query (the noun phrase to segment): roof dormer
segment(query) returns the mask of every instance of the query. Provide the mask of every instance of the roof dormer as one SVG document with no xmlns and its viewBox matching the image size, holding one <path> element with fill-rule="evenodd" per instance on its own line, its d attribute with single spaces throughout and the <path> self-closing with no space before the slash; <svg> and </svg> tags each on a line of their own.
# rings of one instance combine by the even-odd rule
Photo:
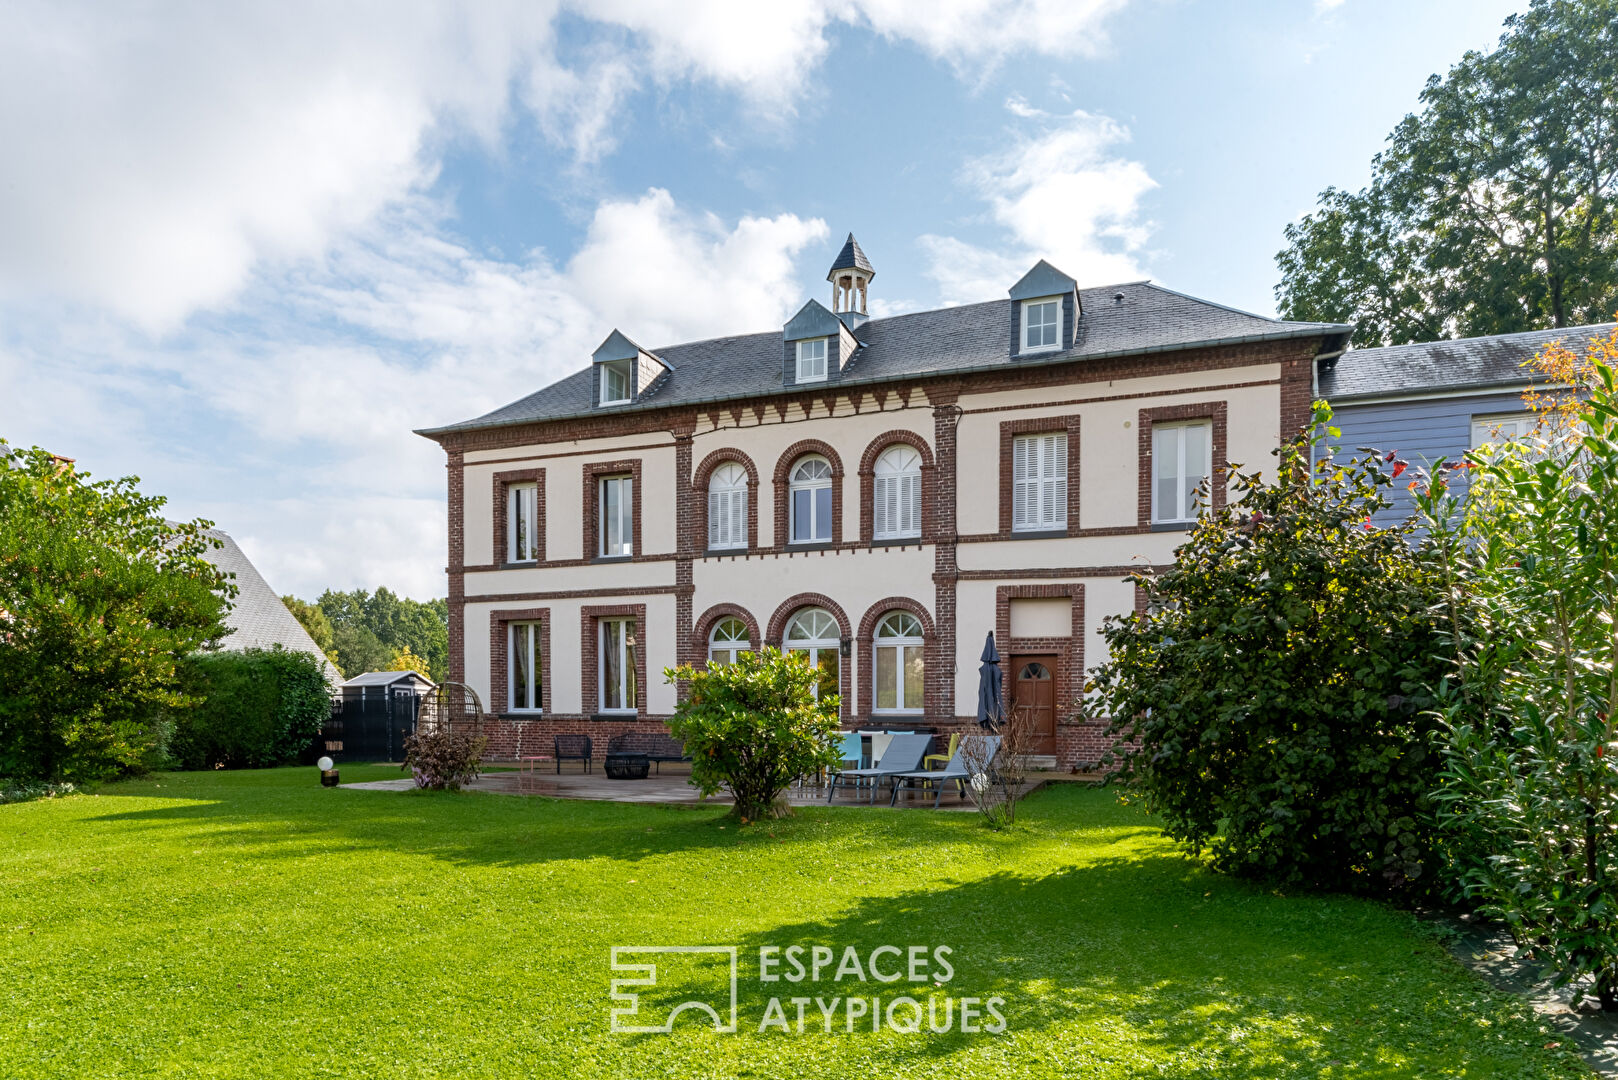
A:
<svg viewBox="0 0 1618 1080">
<path fill-rule="evenodd" d="M 1064 351 L 1073 345 L 1082 311 L 1076 281 L 1042 259 L 1011 288 L 1011 355 L 1015 358 Z"/>
<path fill-rule="evenodd" d="M 593 354 L 592 405 L 597 408 L 610 408 L 635 403 L 669 367 L 663 360 L 639 346 L 615 328 Z"/>
<path fill-rule="evenodd" d="M 860 345 L 842 318 L 814 300 L 810 300 L 784 327 L 783 384 L 793 386 L 838 381 Z"/>
</svg>

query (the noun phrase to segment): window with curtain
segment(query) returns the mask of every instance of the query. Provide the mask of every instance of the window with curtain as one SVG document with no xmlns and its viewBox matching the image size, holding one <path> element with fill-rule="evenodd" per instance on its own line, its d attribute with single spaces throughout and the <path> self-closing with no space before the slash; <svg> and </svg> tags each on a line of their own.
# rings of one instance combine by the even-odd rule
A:
<svg viewBox="0 0 1618 1080">
<path fill-rule="evenodd" d="M 747 626 L 740 618 L 726 617 L 716 623 L 710 635 L 709 659 L 714 662 L 727 665 L 734 663 L 739 655 L 753 651 Z"/>
<path fill-rule="evenodd" d="M 606 477 L 599 481 L 600 549 L 599 554 L 604 557 L 627 556 L 633 554 L 633 478 L 629 476 Z"/>
<path fill-rule="evenodd" d="M 739 463 L 729 462 L 719 466 L 710 477 L 708 497 L 708 549 L 730 549 L 747 547 L 748 538 L 748 475 Z"/>
<path fill-rule="evenodd" d="M 508 622 L 508 708 L 514 712 L 539 711 L 541 707 L 541 656 L 539 644 L 540 624 L 536 621 Z"/>
<path fill-rule="evenodd" d="M 810 456 L 799 460 L 794 466 L 790 475 L 789 494 L 790 519 L 789 528 L 792 543 L 829 542 L 832 538 L 832 502 L 831 467 L 823 457 Z"/>
<path fill-rule="evenodd" d="M 1013 441 L 1013 531 L 1043 531 L 1064 530 L 1067 526 L 1067 436 L 1065 432 L 1016 436 Z"/>
<path fill-rule="evenodd" d="M 1212 425 L 1208 420 L 1187 423 L 1155 424 L 1153 430 L 1153 523 L 1182 523 L 1194 520 L 1197 512 L 1196 495 L 1198 488 L 1209 475 Z"/>
<path fill-rule="evenodd" d="M 921 536 L 921 455 L 915 448 L 899 443 L 884 450 L 875 463 L 873 483 L 873 535 L 875 539 L 892 539 L 913 538 Z"/>
<path fill-rule="evenodd" d="M 638 704 L 638 691 L 636 669 L 636 620 L 631 618 L 605 619 L 600 621 L 599 708 L 601 712 L 635 712 Z"/>
<path fill-rule="evenodd" d="M 507 489 L 507 500 L 508 562 L 536 561 L 538 556 L 537 484 L 533 483 L 510 484 Z"/>
<path fill-rule="evenodd" d="M 814 691 L 816 697 L 840 694 L 840 628 L 834 617 L 821 608 L 806 608 L 794 615 L 788 626 L 782 646 L 786 652 L 804 656 L 811 668 L 818 673 Z"/>
<path fill-rule="evenodd" d="M 875 712 L 919 712 L 924 708 L 924 647 L 922 625 L 915 615 L 900 611 L 888 614 L 878 624 L 875 635 L 875 653 L 873 663 L 873 706 Z"/>
</svg>

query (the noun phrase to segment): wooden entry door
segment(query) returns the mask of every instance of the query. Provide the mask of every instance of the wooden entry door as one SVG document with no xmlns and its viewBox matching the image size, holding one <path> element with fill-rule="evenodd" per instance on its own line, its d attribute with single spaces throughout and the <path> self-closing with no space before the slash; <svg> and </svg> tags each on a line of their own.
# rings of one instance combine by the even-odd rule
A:
<svg viewBox="0 0 1618 1080">
<path fill-rule="evenodd" d="M 1056 707 L 1056 675 L 1057 658 L 1054 654 L 1013 656 L 1011 663 L 1011 709 L 1014 715 L 1025 711 L 1029 714 L 1032 727 L 1032 753 L 1054 755 L 1056 751 L 1055 727 Z"/>
</svg>

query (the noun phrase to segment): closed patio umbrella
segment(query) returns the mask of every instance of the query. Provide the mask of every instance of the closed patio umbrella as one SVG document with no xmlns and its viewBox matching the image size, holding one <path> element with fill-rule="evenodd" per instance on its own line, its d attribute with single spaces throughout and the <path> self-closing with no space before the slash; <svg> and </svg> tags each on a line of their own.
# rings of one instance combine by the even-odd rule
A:
<svg viewBox="0 0 1618 1080">
<path fill-rule="evenodd" d="M 995 645 L 994 633 L 989 631 L 981 658 L 977 719 L 981 726 L 993 730 L 1005 721 L 1003 697 L 1002 674 L 999 666 L 1000 658 Z"/>
</svg>

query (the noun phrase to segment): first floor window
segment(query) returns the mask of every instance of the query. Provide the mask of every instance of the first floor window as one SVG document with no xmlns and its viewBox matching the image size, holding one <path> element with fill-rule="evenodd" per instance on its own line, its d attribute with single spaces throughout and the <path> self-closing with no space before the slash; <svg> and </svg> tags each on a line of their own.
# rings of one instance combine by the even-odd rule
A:
<svg viewBox="0 0 1618 1080">
<path fill-rule="evenodd" d="M 880 712 L 915 712 L 923 710 L 924 666 L 924 643 L 920 621 L 912 614 L 900 611 L 887 614 L 878 625 L 875 638 L 874 677 L 874 710 Z"/>
<path fill-rule="evenodd" d="M 748 538 L 748 477 L 744 468 L 736 462 L 727 462 L 716 469 L 710 479 L 708 498 L 708 549 L 733 549 L 746 547 Z"/>
<path fill-rule="evenodd" d="M 537 484 L 531 483 L 512 484 L 508 488 L 508 562 L 534 561 L 538 559 L 538 531 Z"/>
<path fill-rule="evenodd" d="M 878 540 L 920 537 L 921 531 L 921 454 L 911 446 L 899 444 L 885 449 L 875 463 L 873 481 L 873 537 Z"/>
<path fill-rule="evenodd" d="M 1042 531 L 1065 530 L 1067 526 L 1067 434 L 1061 433 L 1016 436 L 1013 442 L 1013 531 Z"/>
<path fill-rule="evenodd" d="M 538 711 L 541 707 L 541 688 L 539 634 L 540 626 L 539 622 L 508 622 L 508 675 L 509 710 L 514 711 Z"/>
<path fill-rule="evenodd" d="M 728 617 L 719 621 L 715 626 L 710 636 L 709 659 L 713 662 L 726 665 L 733 664 L 740 655 L 751 652 L 750 634 L 746 625 L 740 618 Z"/>
<path fill-rule="evenodd" d="M 811 456 L 802 459 L 794 465 L 790 479 L 790 535 L 792 543 L 826 542 L 831 540 L 833 495 L 831 483 L 831 467 L 823 457 Z"/>
<path fill-rule="evenodd" d="M 797 342 L 797 367 L 796 382 L 823 381 L 827 375 L 826 361 L 827 357 L 827 340 L 823 338 Z"/>
<path fill-rule="evenodd" d="M 599 501 L 600 527 L 600 555 L 604 557 L 627 556 L 633 554 L 633 478 L 629 476 L 603 478 L 600 482 Z"/>
<path fill-rule="evenodd" d="M 789 623 L 783 644 L 784 650 L 790 654 L 803 656 L 817 676 L 813 694 L 817 697 L 840 694 L 840 646 L 839 627 L 835 619 L 822 608 L 806 608 L 797 613 Z"/>
<path fill-rule="evenodd" d="M 1059 346 L 1059 330 L 1061 319 L 1061 301 L 1055 298 L 1025 302 L 1023 306 L 1023 352 L 1053 350 Z"/>
<path fill-rule="evenodd" d="M 635 712 L 638 704 L 638 689 L 636 677 L 636 619 L 605 619 L 600 622 L 600 652 L 599 707 L 601 712 Z"/>
<path fill-rule="evenodd" d="M 1153 523 L 1180 523 L 1192 521 L 1196 516 L 1197 490 L 1208 477 L 1211 454 L 1211 422 L 1196 421 L 1191 423 L 1158 424 L 1153 427 Z"/>
</svg>

